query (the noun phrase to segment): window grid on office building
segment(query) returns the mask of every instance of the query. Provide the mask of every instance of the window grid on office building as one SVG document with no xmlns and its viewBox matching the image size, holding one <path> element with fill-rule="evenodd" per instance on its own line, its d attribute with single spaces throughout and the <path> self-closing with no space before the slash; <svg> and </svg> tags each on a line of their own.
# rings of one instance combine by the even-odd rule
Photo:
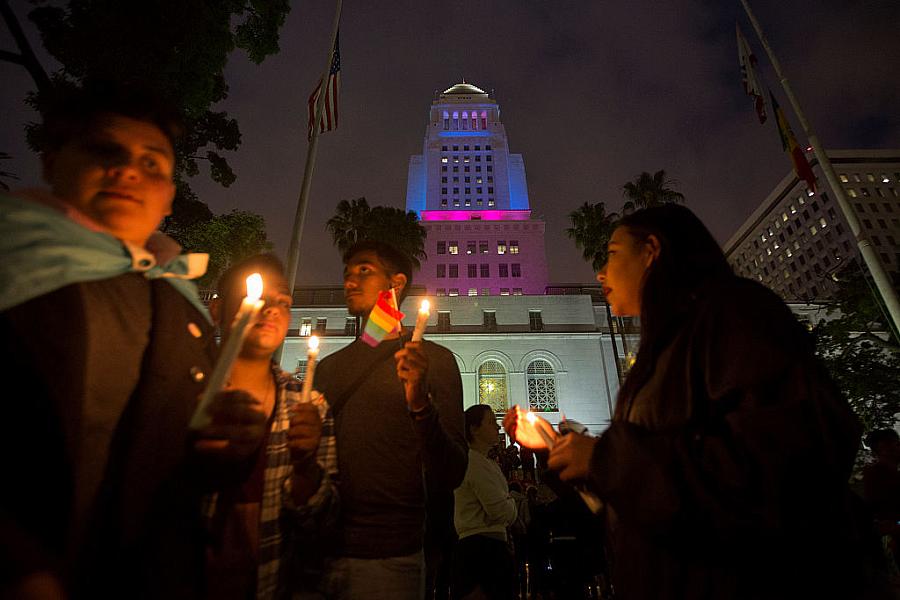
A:
<svg viewBox="0 0 900 600">
<path fill-rule="evenodd" d="M 529 364 L 526 371 L 529 409 L 536 412 L 554 412 L 559 410 L 558 403 L 555 373 L 552 366 L 548 361 L 541 359 L 536 359 Z"/>
</svg>

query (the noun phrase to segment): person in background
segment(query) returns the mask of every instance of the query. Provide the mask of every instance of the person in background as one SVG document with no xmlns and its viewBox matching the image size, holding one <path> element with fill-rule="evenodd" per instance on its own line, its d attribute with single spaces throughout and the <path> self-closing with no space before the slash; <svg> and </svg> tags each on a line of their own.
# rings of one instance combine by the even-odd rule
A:
<svg viewBox="0 0 900 600">
<path fill-rule="evenodd" d="M 558 437 L 547 463 L 562 479 L 582 484 L 604 501 L 613 556 L 612 577 L 617 596 L 623 599 L 861 597 L 860 535 L 851 513 L 848 482 L 860 436 L 860 424 L 814 354 L 814 343 L 782 300 L 760 284 L 734 276 L 717 242 L 696 216 L 683 206 L 667 204 L 634 212 L 622 219 L 610 238 L 608 262 L 597 276 L 614 315 L 641 317 L 641 337 L 638 355 L 619 393 L 612 423 L 599 438 L 572 433 Z M 531 423 L 511 412 L 505 424 L 521 443 L 536 448 L 546 447 Z"/>
<path fill-rule="evenodd" d="M 900 534 L 900 468 L 900 437 L 894 429 L 878 429 L 870 432 L 866 437 L 866 442 L 875 459 L 863 469 L 863 497 L 871 512 L 877 532 L 883 537 L 886 551 L 892 559 L 894 573 L 900 570 L 900 549 L 897 545 Z"/>
<path fill-rule="evenodd" d="M 171 211 L 175 190 L 176 142 L 182 130 L 177 111 L 147 91 L 93 82 L 48 103 L 39 133 L 47 189 L 0 195 L 0 371 L 4 384 L 6 434 L 0 437 L 0 464 L 5 484 L 0 503 L 0 596 L 110 598 L 197 598 L 203 591 L 204 524 L 201 515 L 202 496 L 217 485 L 215 465 L 237 464 L 256 450 L 264 430 L 265 418 L 251 394 L 234 389 L 220 395 L 215 413 L 216 431 L 191 431 L 188 426 L 216 353 L 212 324 L 191 280 L 205 272 L 207 255 L 181 255 L 177 243 L 155 230 Z M 227 449 L 198 453 L 193 442 L 214 435 Z"/>
<path fill-rule="evenodd" d="M 326 400 L 314 391 L 310 402 L 302 402 L 302 384 L 280 368 L 273 358 L 288 332 L 292 299 L 280 260 L 272 254 L 260 254 L 243 260 L 227 269 L 217 284 L 217 296 L 209 306 L 225 337 L 246 292 L 245 279 L 254 272 L 262 274 L 264 306 L 255 325 L 249 331 L 230 373 L 229 386 L 246 390 L 260 400 L 268 425 L 261 449 L 240 467 L 240 480 L 209 497 L 211 536 L 207 551 L 207 597 L 221 600 L 290 598 L 293 590 L 315 585 L 324 538 L 336 524 L 338 504 L 336 490 L 337 460 L 332 418 Z"/>
<path fill-rule="evenodd" d="M 469 443 L 469 459 L 464 481 L 454 492 L 455 508 L 454 521 L 459 539 L 454 557 L 452 592 L 453 599 L 474 598 L 487 598 L 493 600 L 509 600 L 515 596 L 515 563 L 508 546 L 507 529 L 516 519 L 516 503 L 510 494 L 505 476 L 496 462 L 488 458 L 488 451 L 497 443 L 499 428 L 495 415 L 489 406 L 479 404 L 465 410 L 466 436 Z"/>
</svg>

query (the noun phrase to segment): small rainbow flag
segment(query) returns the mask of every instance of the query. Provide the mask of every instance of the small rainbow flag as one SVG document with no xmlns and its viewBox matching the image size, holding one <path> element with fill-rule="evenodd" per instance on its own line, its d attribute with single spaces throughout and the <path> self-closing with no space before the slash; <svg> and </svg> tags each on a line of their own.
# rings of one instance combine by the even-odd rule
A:
<svg viewBox="0 0 900 600">
<path fill-rule="evenodd" d="M 404 316 L 396 307 L 394 296 L 391 291 L 381 291 L 378 299 L 368 318 L 364 331 L 361 337 L 362 341 L 373 347 L 377 346 L 389 334 L 394 331 L 399 330 L 401 321 Z"/>
</svg>

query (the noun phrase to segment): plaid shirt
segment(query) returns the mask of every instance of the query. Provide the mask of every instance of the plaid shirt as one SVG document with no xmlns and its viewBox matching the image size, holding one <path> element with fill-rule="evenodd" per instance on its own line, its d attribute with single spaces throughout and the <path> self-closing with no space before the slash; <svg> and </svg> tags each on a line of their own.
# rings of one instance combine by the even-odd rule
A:
<svg viewBox="0 0 900 600">
<path fill-rule="evenodd" d="M 259 534 L 259 558 L 256 599 L 272 599 L 289 595 L 289 574 L 280 572 L 293 550 L 287 547 L 294 542 L 308 544 L 313 541 L 310 537 L 321 531 L 336 517 L 337 499 L 336 483 L 337 471 L 337 458 L 333 419 L 327 401 L 321 396 L 315 395 L 311 400 L 318 408 L 323 425 L 317 460 L 323 472 L 322 481 L 319 488 L 306 504 L 298 507 L 293 504 L 291 493 L 291 476 L 293 467 L 287 442 L 287 435 L 290 425 L 290 408 L 301 401 L 302 383 L 280 369 L 273 361 L 272 368 L 278 391 L 274 408 L 274 415 L 266 449 L 267 454 L 260 511 Z M 217 493 L 207 497 L 206 515 L 211 521 L 216 509 Z M 287 526 L 294 531 L 286 531 Z"/>
</svg>

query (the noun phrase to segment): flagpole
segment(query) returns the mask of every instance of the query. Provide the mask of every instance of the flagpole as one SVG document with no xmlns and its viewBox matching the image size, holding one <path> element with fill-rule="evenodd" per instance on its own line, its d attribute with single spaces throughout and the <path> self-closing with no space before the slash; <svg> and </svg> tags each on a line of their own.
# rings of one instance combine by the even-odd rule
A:
<svg viewBox="0 0 900 600">
<path fill-rule="evenodd" d="M 886 306 L 893 325 L 892 332 L 896 338 L 900 329 L 900 301 L 890 279 L 869 240 L 861 228 L 859 219 L 849 202 L 834 170 L 830 160 L 813 131 L 801 108 L 761 27 L 750 7 L 747 0 L 740 1 L 760 40 L 805 133 L 828 183 L 855 239 L 861 255 L 872 276 Z"/>
<path fill-rule="evenodd" d="M 307 152 L 302 183 L 297 205 L 288 255 L 287 273 L 288 281 L 288 288 L 293 298 L 294 290 L 299 263 L 301 239 L 307 210 L 309 193 L 316 160 L 320 125 L 326 97 L 326 93 L 336 40 L 338 33 L 342 7 L 342 0 L 337 0 L 333 23 L 333 27 L 326 65 L 322 76 L 320 90 L 315 109 L 315 117 Z"/>
</svg>

